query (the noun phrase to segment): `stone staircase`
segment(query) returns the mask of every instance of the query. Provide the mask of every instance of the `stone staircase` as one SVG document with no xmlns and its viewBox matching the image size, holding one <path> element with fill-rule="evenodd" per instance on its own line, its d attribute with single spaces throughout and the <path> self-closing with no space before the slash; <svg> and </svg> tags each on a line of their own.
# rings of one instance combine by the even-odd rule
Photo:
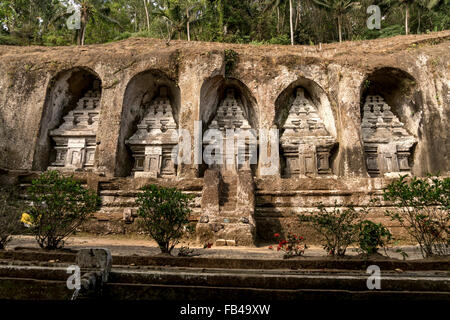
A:
<svg viewBox="0 0 450 320">
<path fill-rule="evenodd" d="M 237 175 L 229 173 L 224 173 L 226 174 L 222 174 L 222 179 L 220 187 L 219 202 L 219 210 L 222 216 L 230 215 L 231 216 L 235 215 L 237 199 L 237 186 L 238 182 L 237 179 Z"/>
<path fill-rule="evenodd" d="M 342 259 L 338 260 L 306 258 L 300 259 L 232 259 L 213 257 L 205 257 L 129 256 L 112 256 L 112 268 L 107 281 L 100 292 L 85 299 L 161 300 L 214 301 L 310 301 L 397 301 L 438 301 L 446 303 L 450 300 L 450 278 L 448 272 L 449 264 L 448 260 L 414 260 L 410 261 L 390 260 L 356 260 Z M 0 252 L 0 299 L 15 300 L 69 300 L 74 293 L 67 288 L 67 267 L 76 263 L 76 254 L 72 252 L 58 252 L 6 250 Z M 380 288 L 372 290 L 368 287 L 367 265 L 377 264 L 383 272 L 380 281 Z"/>
<path fill-rule="evenodd" d="M 196 227 L 196 232 L 199 243 L 214 243 L 218 246 L 250 245 L 254 245 L 255 236 L 254 209 L 254 190 L 253 179 L 250 171 L 246 172 L 233 172 L 213 170 L 207 170 L 205 174 L 204 183 L 202 192 L 201 215 L 199 222 Z"/>
</svg>

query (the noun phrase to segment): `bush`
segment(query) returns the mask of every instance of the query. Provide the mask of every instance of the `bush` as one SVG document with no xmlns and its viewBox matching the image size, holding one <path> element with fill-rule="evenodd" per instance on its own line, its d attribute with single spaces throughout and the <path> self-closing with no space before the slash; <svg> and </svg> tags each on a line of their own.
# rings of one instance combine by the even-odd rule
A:
<svg viewBox="0 0 450 320">
<path fill-rule="evenodd" d="M 11 239 L 11 235 L 16 234 L 22 230 L 20 220 L 20 212 L 21 206 L 18 200 L 18 196 L 17 191 L 14 187 L 6 188 L 8 187 L 0 187 L 0 249 L 4 249 L 6 245 Z"/>
<path fill-rule="evenodd" d="M 284 34 L 273 37 L 268 41 L 269 44 L 276 45 L 289 45 L 291 44 L 291 40 L 289 35 L 285 34 Z"/>
<path fill-rule="evenodd" d="M 285 253 L 283 258 L 285 259 L 290 258 L 295 256 L 299 256 L 303 255 L 306 249 L 308 248 L 306 244 L 303 244 L 304 238 L 301 236 L 289 233 L 288 232 L 287 240 L 283 239 L 280 239 L 278 244 L 277 251 L 282 251 Z M 279 233 L 275 233 L 275 238 L 279 238 Z"/>
<path fill-rule="evenodd" d="M 0 45 L 9 45 L 18 46 L 22 46 L 27 44 L 26 42 L 20 39 L 7 35 L 0 35 Z"/>
<path fill-rule="evenodd" d="M 155 185 L 150 185 L 142 188 L 143 192 L 138 195 L 136 202 L 139 207 L 138 216 L 142 218 L 142 223 L 145 230 L 157 242 L 162 253 L 170 254 L 173 249 L 179 242 L 186 230 L 190 231 L 189 224 L 189 216 L 191 212 L 190 205 L 193 196 L 185 194 L 174 188 L 169 188 L 159 187 Z"/>
<path fill-rule="evenodd" d="M 441 179 L 435 176 L 422 179 L 414 177 L 408 181 L 405 176 L 401 176 L 398 180 L 394 181 L 385 188 L 383 194 L 384 200 L 392 202 L 399 210 L 387 210 L 386 215 L 406 229 L 410 236 L 416 240 L 420 247 L 423 257 L 428 257 L 434 255 L 448 255 L 450 252 L 450 230 L 449 226 L 450 220 L 450 178 Z"/>
<path fill-rule="evenodd" d="M 319 212 L 312 213 L 309 215 L 300 215 L 299 217 L 301 222 L 311 222 L 312 227 L 320 234 L 324 242 L 323 247 L 328 253 L 329 255 L 336 256 L 344 256 L 349 245 L 357 241 L 359 236 L 359 224 L 363 216 L 367 215 L 367 209 L 363 208 L 359 211 L 355 209 L 353 205 L 350 205 L 346 208 L 339 208 L 335 203 L 334 207 L 329 212 L 322 203 L 318 206 Z"/>
<path fill-rule="evenodd" d="M 358 242 L 360 251 L 368 255 L 374 254 L 378 253 L 379 248 L 384 248 L 392 240 L 392 236 L 389 230 L 384 226 L 381 223 L 377 224 L 368 220 L 364 220 L 359 225 L 359 238 Z"/>
<path fill-rule="evenodd" d="M 99 209 L 100 203 L 100 198 L 92 191 L 83 187 L 80 182 L 76 181 L 73 177 L 65 177 L 57 171 L 47 171 L 38 178 L 32 181 L 32 185 L 28 189 L 28 193 L 32 202 L 28 212 L 33 222 L 32 230 L 40 247 L 47 249 L 56 249 L 64 247 L 64 240 L 74 233 L 77 228 L 90 217 L 91 214 Z"/>
</svg>

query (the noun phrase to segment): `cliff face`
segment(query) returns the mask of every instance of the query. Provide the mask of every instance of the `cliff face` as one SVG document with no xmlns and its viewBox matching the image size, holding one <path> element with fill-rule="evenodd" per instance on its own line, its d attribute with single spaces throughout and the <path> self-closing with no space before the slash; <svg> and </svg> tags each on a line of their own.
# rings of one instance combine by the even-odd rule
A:
<svg viewBox="0 0 450 320">
<path fill-rule="evenodd" d="M 179 126 L 193 133 L 195 120 L 202 120 L 205 125 L 212 120 L 226 87 L 238 88 L 250 124 L 257 129 L 281 127 L 283 109 L 291 103 L 296 87 L 304 87 L 308 97 L 317 107 L 326 129 L 339 142 L 330 163 L 334 175 L 341 177 L 368 177 L 361 130 L 362 108 L 367 95 L 381 94 L 407 131 L 418 141 L 410 155 L 411 172 L 417 175 L 440 171 L 442 175 L 450 173 L 450 72 L 450 31 L 420 36 L 404 36 L 387 39 L 316 46 L 297 46 L 293 47 L 237 45 L 175 41 L 168 47 L 162 41 L 147 39 L 133 39 L 109 44 L 80 47 L 0 47 L 0 168 L 12 170 L 45 170 L 49 164 L 52 144 L 48 134 L 62 123 L 62 119 L 86 90 L 86 84 L 94 78 L 101 81 L 101 95 L 94 167 L 108 176 L 129 176 L 131 171 L 130 156 L 125 143 L 142 117 L 141 103 L 146 99 L 150 100 L 161 84 L 169 88 L 175 119 Z M 200 169 L 194 165 L 178 166 L 178 177 L 197 177 Z"/>
</svg>

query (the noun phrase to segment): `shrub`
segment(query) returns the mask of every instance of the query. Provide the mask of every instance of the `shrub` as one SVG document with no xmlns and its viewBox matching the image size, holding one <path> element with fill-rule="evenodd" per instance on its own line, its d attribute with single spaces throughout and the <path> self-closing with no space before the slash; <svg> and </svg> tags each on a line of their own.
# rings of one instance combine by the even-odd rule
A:
<svg viewBox="0 0 450 320">
<path fill-rule="evenodd" d="M 89 218 L 90 214 L 98 210 L 100 203 L 100 198 L 92 191 L 83 187 L 80 182 L 76 181 L 73 177 L 65 177 L 57 171 L 47 171 L 38 178 L 32 181 L 32 185 L 28 188 L 28 192 L 31 202 L 29 213 L 33 222 L 32 230 L 40 247 L 47 249 L 56 249 L 64 247 L 64 240 L 74 233 L 77 228 Z"/>
<path fill-rule="evenodd" d="M 331 210 L 327 210 L 323 204 L 318 205 L 319 212 L 315 212 L 308 215 L 300 215 L 299 217 L 301 222 L 311 222 L 311 226 L 319 233 L 325 243 L 323 244 L 323 248 L 327 251 L 329 255 L 336 256 L 344 256 L 348 246 L 358 240 L 359 232 L 358 226 L 363 216 L 367 215 L 367 209 L 356 210 L 353 205 L 350 205 L 346 208 L 339 208 L 336 203 Z"/>
<path fill-rule="evenodd" d="M 304 254 L 305 250 L 307 249 L 307 245 L 302 243 L 305 239 L 301 236 L 289 233 L 288 232 L 287 240 L 282 239 L 278 239 L 279 238 L 279 234 L 274 235 L 276 239 L 280 241 L 279 242 L 277 249 L 277 251 L 282 251 L 285 253 L 284 257 L 285 259 L 296 256 L 300 256 Z"/>
<path fill-rule="evenodd" d="M 434 255 L 448 255 L 450 252 L 450 241 L 449 237 L 450 231 L 449 225 L 450 221 L 450 178 L 441 179 L 435 176 L 431 176 L 422 179 L 414 177 L 408 181 L 405 176 L 401 176 L 398 180 L 394 181 L 385 188 L 383 194 L 384 200 L 392 202 L 399 210 L 387 210 L 385 214 L 393 220 L 398 222 L 401 226 L 407 230 L 408 234 L 418 242 L 423 257 L 428 257 Z"/>
<path fill-rule="evenodd" d="M 185 194 L 174 188 L 169 188 L 159 187 L 155 185 L 150 185 L 142 188 L 143 192 L 138 195 L 136 202 L 139 207 L 138 216 L 142 218 L 142 223 L 145 230 L 157 243 L 162 253 L 170 254 L 173 249 L 179 242 L 186 231 L 190 231 L 189 224 L 189 216 L 191 212 L 190 205 L 193 196 Z"/>
<path fill-rule="evenodd" d="M 6 245 L 11 239 L 11 235 L 16 234 L 21 231 L 20 214 L 21 205 L 18 200 L 17 189 L 13 187 L 0 187 L 0 249 L 4 249 Z"/>
<path fill-rule="evenodd" d="M 392 240 L 392 236 L 389 230 L 384 226 L 380 223 L 378 224 L 368 220 L 364 220 L 359 225 L 359 237 L 358 242 L 360 251 L 368 255 L 374 254 L 378 253 L 379 248 L 384 248 Z"/>
</svg>

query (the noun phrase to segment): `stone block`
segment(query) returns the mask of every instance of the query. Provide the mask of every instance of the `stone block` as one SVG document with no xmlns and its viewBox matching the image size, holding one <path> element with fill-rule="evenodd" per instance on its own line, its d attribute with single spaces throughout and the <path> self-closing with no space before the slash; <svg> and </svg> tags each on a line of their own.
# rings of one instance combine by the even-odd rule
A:
<svg viewBox="0 0 450 320">
<path fill-rule="evenodd" d="M 229 246 L 236 246 L 236 241 L 234 240 L 226 240 L 226 245 Z"/>
<path fill-rule="evenodd" d="M 217 239 L 215 245 L 218 246 L 225 246 L 227 245 L 227 241 L 224 239 Z"/>
<path fill-rule="evenodd" d="M 84 268 L 89 269 L 110 270 L 112 263 L 112 258 L 110 250 L 105 248 L 83 248 L 78 252 L 76 260 L 76 264 L 82 269 Z"/>
</svg>

